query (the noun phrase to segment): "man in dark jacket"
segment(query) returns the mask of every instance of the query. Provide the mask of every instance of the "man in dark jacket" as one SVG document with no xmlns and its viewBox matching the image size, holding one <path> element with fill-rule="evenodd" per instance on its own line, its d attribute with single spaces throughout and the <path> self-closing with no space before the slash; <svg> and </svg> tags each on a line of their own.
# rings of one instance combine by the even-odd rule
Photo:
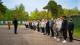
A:
<svg viewBox="0 0 80 45">
<path fill-rule="evenodd" d="M 40 22 L 38 19 L 37 30 L 39 33 L 40 31 L 40 26 L 39 28 Z"/>
<path fill-rule="evenodd" d="M 17 34 L 17 30 L 18 22 L 16 18 L 15 17 L 13 21 L 14 27 L 14 33 Z"/>
<path fill-rule="evenodd" d="M 49 21 L 47 21 L 46 26 L 46 34 L 50 35 L 50 30 L 49 25 Z"/>
<path fill-rule="evenodd" d="M 63 34 L 63 39 L 64 37 L 63 43 L 64 43 L 68 42 L 66 41 L 67 37 L 67 28 L 68 22 L 66 18 L 66 16 L 61 17 L 63 18 L 62 27 L 61 29 Z"/>
<path fill-rule="evenodd" d="M 73 19 L 69 20 L 68 25 L 68 29 L 69 37 L 69 41 L 72 42 L 73 41 L 73 37 L 74 25 L 72 21 L 72 20 Z"/>
</svg>

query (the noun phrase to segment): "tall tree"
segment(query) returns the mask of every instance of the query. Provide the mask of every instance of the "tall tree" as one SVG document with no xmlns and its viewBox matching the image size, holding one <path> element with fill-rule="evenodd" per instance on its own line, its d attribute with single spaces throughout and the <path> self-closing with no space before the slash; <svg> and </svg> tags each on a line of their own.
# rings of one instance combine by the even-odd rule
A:
<svg viewBox="0 0 80 45">
<path fill-rule="evenodd" d="M 51 13 L 49 11 L 49 13 L 46 11 L 38 11 L 37 9 L 31 13 L 30 19 L 32 20 L 36 20 L 47 19 L 51 19 L 52 17 Z"/>
<path fill-rule="evenodd" d="M 52 13 L 52 16 L 57 17 L 59 17 L 57 16 L 63 12 L 61 12 L 62 10 L 62 6 L 61 5 L 57 5 L 57 4 L 54 0 L 50 0 L 47 5 L 48 6 L 43 7 L 43 9 L 46 9 Z"/>
<path fill-rule="evenodd" d="M 52 17 L 54 15 L 57 15 L 57 3 L 54 1 L 50 0 L 47 5 L 48 6 L 46 6 L 42 9 L 46 9 L 48 10 L 52 13 Z"/>
<path fill-rule="evenodd" d="M 0 0 L 0 14 L 4 14 L 5 13 L 7 8 L 5 7 L 7 6 L 4 6 L 2 1 Z"/>
<path fill-rule="evenodd" d="M 58 7 L 58 14 L 57 14 L 59 17 L 63 15 L 63 13 L 64 15 L 63 10 L 61 5 L 57 5 Z"/>
<path fill-rule="evenodd" d="M 5 17 L 4 16 L 5 13 L 7 8 L 6 7 L 5 5 L 4 7 L 2 0 L 0 0 L 0 20 L 4 20 Z"/>
<path fill-rule="evenodd" d="M 26 12 L 23 4 L 20 4 L 19 7 L 18 5 L 14 11 L 14 17 L 18 18 L 19 20 L 26 20 L 27 19 L 28 18 L 26 17 L 26 19 L 23 17 L 27 16 L 28 15 L 28 13 Z"/>
<path fill-rule="evenodd" d="M 36 20 L 39 13 L 38 9 L 36 8 L 35 10 L 31 12 L 30 20 L 31 19 L 32 20 Z"/>
</svg>

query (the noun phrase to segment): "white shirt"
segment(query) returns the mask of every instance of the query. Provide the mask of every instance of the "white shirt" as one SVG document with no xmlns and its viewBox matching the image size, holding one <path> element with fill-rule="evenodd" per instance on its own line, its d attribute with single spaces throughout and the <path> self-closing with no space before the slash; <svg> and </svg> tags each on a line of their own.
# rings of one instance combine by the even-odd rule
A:
<svg viewBox="0 0 80 45">
<path fill-rule="evenodd" d="M 41 23 L 41 27 L 44 27 L 45 29 L 46 25 L 46 22 L 42 21 Z"/>
<path fill-rule="evenodd" d="M 29 25 L 29 22 L 27 21 L 24 23 L 27 25 Z"/>
<path fill-rule="evenodd" d="M 62 24 L 62 20 L 60 19 L 59 18 L 56 22 L 56 26 L 60 31 Z"/>
</svg>

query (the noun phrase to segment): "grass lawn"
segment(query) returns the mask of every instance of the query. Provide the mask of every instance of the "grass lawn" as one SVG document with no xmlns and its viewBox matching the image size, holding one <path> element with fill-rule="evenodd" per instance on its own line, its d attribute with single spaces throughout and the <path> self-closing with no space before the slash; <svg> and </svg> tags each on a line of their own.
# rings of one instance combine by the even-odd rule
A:
<svg viewBox="0 0 80 45">
<path fill-rule="evenodd" d="M 74 34 L 73 33 L 74 37 L 80 39 L 80 27 L 76 28 L 75 27 Z"/>
</svg>

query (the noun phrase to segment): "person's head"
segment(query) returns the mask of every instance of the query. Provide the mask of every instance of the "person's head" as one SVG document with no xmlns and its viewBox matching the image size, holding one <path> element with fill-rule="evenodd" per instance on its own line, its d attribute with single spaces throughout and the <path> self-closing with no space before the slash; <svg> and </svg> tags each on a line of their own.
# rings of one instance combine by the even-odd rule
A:
<svg viewBox="0 0 80 45">
<path fill-rule="evenodd" d="M 45 21 L 43 18 L 42 21 Z"/>
<path fill-rule="evenodd" d="M 66 19 L 66 16 L 62 16 L 62 19 Z"/>
</svg>

